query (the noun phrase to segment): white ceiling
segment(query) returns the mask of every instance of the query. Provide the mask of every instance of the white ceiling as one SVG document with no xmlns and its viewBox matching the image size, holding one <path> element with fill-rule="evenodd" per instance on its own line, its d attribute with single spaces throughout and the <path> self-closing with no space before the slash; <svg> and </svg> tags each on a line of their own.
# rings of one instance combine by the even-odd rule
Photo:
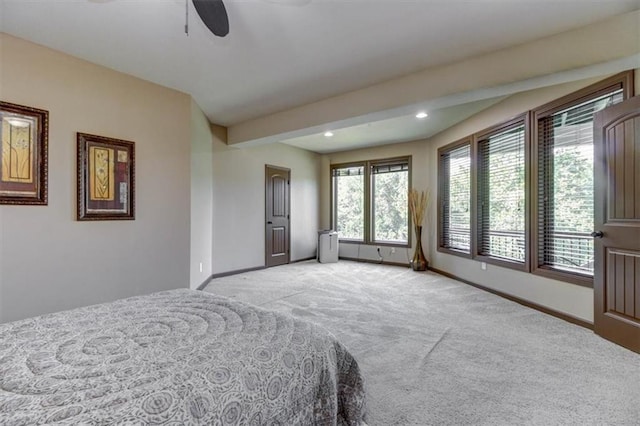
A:
<svg viewBox="0 0 640 426">
<path fill-rule="evenodd" d="M 186 0 L 0 0 L 0 30 L 107 67 L 191 94 L 212 122 L 227 126 L 365 87 L 428 67 L 503 48 L 591 23 L 615 15 L 640 8 L 640 0 L 310 0 L 225 0 L 230 22 L 230 34 L 224 38 L 214 37 L 199 19 L 189 0 L 189 35 L 184 34 Z M 423 137 L 434 127 L 441 130 L 483 103 L 452 108 L 442 123 L 424 122 Z M 377 134 L 358 131 L 337 149 L 360 146 L 364 135 Z M 377 130 L 397 128 L 396 124 L 406 127 L 407 121 L 372 124 Z M 324 141 L 309 140 L 309 146 L 325 149 Z M 337 133 L 334 142 L 339 144 L 340 137 Z M 288 143 L 301 145 L 303 141 L 294 141 Z M 372 143 L 381 143 L 378 136 Z"/>
<path fill-rule="evenodd" d="M 413 114 L 406 115 L 367 123 L 336 130 L 332 130 L 333 136 L 327 137 L 322 133 L 283 140 L 282 143 L 288 144 L 320 153 L 328 153 L 386 144 L 403 142 L 428 138 L 443 130 L 500 101 L 506 97 L 497 97 L 443 108 L 428 111 L 428 117 L 419 119 Z"/>
</svg>

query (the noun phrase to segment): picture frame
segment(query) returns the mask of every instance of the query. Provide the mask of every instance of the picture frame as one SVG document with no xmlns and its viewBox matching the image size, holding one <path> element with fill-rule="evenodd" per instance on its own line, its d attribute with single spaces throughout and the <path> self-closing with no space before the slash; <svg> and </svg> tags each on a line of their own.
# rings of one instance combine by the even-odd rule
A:
<svg viewBox="0 0 640 426">
<path fill-rule="evenodd" d="M 17 205 L 48 205 L 48 136 L 49 112 L 41 109 L 0 101 L 0 204 Z"/>
<path fill-rule="evenodd" d="M 135 220 L 135 142 L 77 132 L 77 220 L 82 221 L 111 220 Z"/>
</svg>

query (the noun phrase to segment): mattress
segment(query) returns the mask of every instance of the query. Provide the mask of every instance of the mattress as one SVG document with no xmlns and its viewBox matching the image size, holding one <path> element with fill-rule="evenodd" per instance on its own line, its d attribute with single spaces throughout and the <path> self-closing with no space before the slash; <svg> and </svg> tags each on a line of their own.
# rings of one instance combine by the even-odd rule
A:
<svg viewBox="0 0 640 426">
<path fill-rule="evenodd" d="M 208 293 L 183 289 L 163 292 L 38 317 L 0 325 L 0 425 L 51 424 L 155 424 L 172 425 L 195 424 L 235 425 L 363 425 L 364 403 L 363 379 L 356 362 L 343 345 L 324 329 L 308 322 Z"/>
</svg>

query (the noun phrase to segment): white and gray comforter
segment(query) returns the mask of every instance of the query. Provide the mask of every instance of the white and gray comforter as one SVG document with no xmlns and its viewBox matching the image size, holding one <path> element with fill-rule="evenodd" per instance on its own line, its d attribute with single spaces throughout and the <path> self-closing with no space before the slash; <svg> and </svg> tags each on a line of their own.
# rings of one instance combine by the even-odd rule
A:
<svg viewBox="0 0 640 426">
<path fill-rule="evenodd" d="M 0 425 L 57 424 L 156 424 L 174 425 L 195 424 L 231 425 L 361 425 L 364 408 L 363 380 L 356 362 L 340 343 L 326 331 L 310 323 L 211 294 L 188 290 L 172 290 L 0 325 Z"/>
</svg>

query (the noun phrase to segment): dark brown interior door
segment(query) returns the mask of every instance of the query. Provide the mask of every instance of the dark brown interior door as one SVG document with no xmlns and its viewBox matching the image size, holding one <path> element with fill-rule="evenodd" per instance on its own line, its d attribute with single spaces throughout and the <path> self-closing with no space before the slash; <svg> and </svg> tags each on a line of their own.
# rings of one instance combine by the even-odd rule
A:
<svg viewBox="0 0 640 426">
<path fill-rule="evenodd" d="M 289 263 L 290 259 L 289 240 L 289 236 L 290 228 L 289 224 L 290 216 L 290 170 L 273 166 L 266 165 L 266 235 L 266 266 L 269 267 Z"/>
<path fill-rule="evenodd" d="M 640 95 L 608 108 L 596 114 L 594 123 L 596 199 L 595 230 L 593 234 L 595 241 L 594 293 L 595 297 L 594 328 L 595 332 L 605 338 L 640 353 Z"/>
</svg>

